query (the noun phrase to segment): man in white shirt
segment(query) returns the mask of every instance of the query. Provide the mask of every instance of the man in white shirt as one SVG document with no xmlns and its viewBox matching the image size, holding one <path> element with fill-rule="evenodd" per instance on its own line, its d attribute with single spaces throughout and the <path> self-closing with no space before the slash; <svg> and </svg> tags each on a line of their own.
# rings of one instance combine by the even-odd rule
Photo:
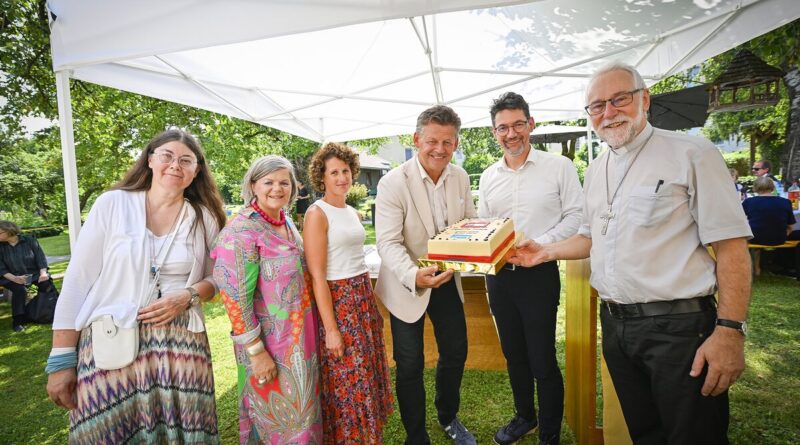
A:
<svg viewBox="0 0 800 445">
<path fill-rule="evenodd" d="M 407 434 L 406 444 L 430 444 L 430 438 L 426 430 L 426 399 L 423 381 L 424 359 L 424 318 L 428 315 L 434 328 L 439 355 L 436 371 L 436 405 L 438 422 L 455 444 L 474 445 L 476 440 L 457 418 L 460 402 L 460 389 L 467 352 L 467 336 L 460 277 L 452 269 L 438 274 L 436 266 L 420 268 L 416 260 L 427 253 L 427 241 L 449 225 L 476 215 L 471 198 L 468 175 L 463 169 L 449 163 L 457 147 L 461 120 L 450 107 L 439 105 L 425 110 L 418 118 L 414 141 L 418 150 L 416 156 L 391 171 L 379 181 L 376 199 L 376 241 L 381 263 L 376 292 L 390 313 L 394 359 L 396 363 L 396 393 L 402 422 Z"/>
<path fill-rule="evenodd" d="M 558 445 L 563 414 L 564 389 L 562 376 L 556 359 L 555 340 L 556 320 L 560 294 L 560 281 L 557 263 L 553 261 L 532 267 L 508 265 L 494 276 L 486 276 L 491 310 L 495 319 L 503 352 L 506 359 L 516 412 L 514 418 L 495 433 L 494 442 L 500 445 L 516 443 L 522 436 L 533 432 L 538 424 L 540 444 Z M 575 234 L 581 224 L 582 196 L 577 172 L 571 160 L 565 157 L 531 149 L 530 134 L 535 125 L 525 98 L 509 91 L 495 101 L 490 111 L 494 136 L 503 150 L 503 158 L 485 170 L 481 176 L 479 192 L 479 217 L 511 218 L 517 231 L 541 243 L 549 243 L 564 240 Z M 537 390 L 539 405 L 538 420 L 534 397 Z"/>
<path fill-rule="evenodd" d="M 639 73 L 629 65 L 614 63 L 599 69 L 591 78 L 586 92 L 586 110 L 596 132 L 611 147 L 587 169 L 584 184 L 584 222 L 578 234 L 564 241 L 543 245 L 533 241 L 523 242 L 509 262 L 530 265 L 548 260 L 586 258 L 591 252 L 591 283 L 602 299 L 600 314 L 603 334 L 603 353 L 634 444 L 728 444 L 728 389 L 744 371 L 744 343 L 751 274 L 746 240 L 752 236 L 739 200 L 730 192 L 730 178 L 720 152 L 706 139 L 653 128 L 645 119 L 651 97 Z M 716 262 L 707 248 L 712 246 Z"/>
</svg>

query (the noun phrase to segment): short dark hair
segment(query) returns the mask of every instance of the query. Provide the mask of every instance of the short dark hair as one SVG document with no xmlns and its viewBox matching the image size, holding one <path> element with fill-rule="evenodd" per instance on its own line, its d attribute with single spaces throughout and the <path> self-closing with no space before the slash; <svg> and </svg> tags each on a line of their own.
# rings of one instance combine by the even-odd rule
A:
<svg viewBox="0 0 800 445">
<path fill-rule="evenodd" d="M 525 100 L 521 95 L 513 92 L 506 92 L 497 99 L 494 100 L 490 112 L 492 126 L 494 127 L 496 114 L 501 111 L 506 110 L 522 110 L 527 120 L 531 117 L 528 103 Z"/>
<path fill-rule="evenodd" d="M 770 172 L 771 174 L 772 170 L 772 164 L 770 161 L 766 160 L 760 160 L 756 162 L 760 162 L 763 169 L 768 169 Z"/>
<path fill-rule="evenodd" d="M 422 128 L 432 122 L 444 126 L 454 126 L 457 135 L 460 130 L 461 122 L 459 115 L 451 108 L 444 105 L 437 105 L 424 110 L 418 117 L 416 127 L 416 132 L 421 135 L 422 131 Z"/>
<path fill-rule="evenodd" d="M 357 179 L 360 169 L 359 155 L 355 151 L 343 144 L 330 142 L 322 146 L 313 156 L 308 167 L 308 177 L 314 189 L 320 192 L 324 192 L 324 185 L 323 181 L 325 172 L 325 162 L 330 159 L 337 158 L 348 164 L 354 182 Z"/>
</svg>

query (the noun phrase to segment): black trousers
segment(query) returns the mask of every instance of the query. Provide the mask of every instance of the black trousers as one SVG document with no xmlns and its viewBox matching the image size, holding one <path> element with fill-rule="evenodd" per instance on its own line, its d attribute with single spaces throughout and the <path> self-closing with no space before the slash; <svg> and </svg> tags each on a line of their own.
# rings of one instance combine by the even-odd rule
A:
<svg viewBox="0 0 800 445">
<path fill-rule="evenodd" d="M 506 361 L 517 414 L 530 421 L 537 418 L 534 395 L 538 390 L 540 437 L 556 437 L 560 434 L 564 405 L 564 388 L 563 379 L 556 359 L 555 338 L 556 321 L 560 295 L 560 279 L 556 262 L 549 262 L 532 268 L 524 268 L 507 266 L 495 276 L 487 275 L 487 283 L 491 311 L 495 318 L 501 345 Z"/>
<path fill-rule="evenodd" d="M 27 291 L 26 286 L 6 280 L 1 285 L 10 290 L 12 295 L 11 299 L 12 313 L 12 327 L 25 323 L 27 319 L 25 315 L 25 308 L 27 297 Z M 34 284 L 40 292 L 47 292 L 51 291 L 54 285 L 51 279 L 49 279 L 41 283 L 37 282 L 39 276 L 37 272 L 34 276 L 33 286 Z"/>
<path fill-rule="evenodd" d="M 603 305 L 600 310 L 603 336 L 603 353 L 633 442 L 637 445 L 665 444 L 684 445 L 701 445 L 728 444 L 729 405 L 727 391 L 719 396 L 702 396 L 700 391 L 706 376 L 707 368 L 696 378 L 689 375 L 696 350 L 715 329 L 716 310 L 685 314 L 623 319 L 614 318 Z"/>
<path fill-rule="evenodd" d="M 426 312 L 432 323 L 439 353 L 435 379 L 435 404 L 440 424 L 447 425 L 456 417 L 460 403 L 460 389 L 467 353 L 467 341 L 466 324 L 463 305 L 453 279 L 439 288 L 432 290 L 429 304 Z M 430 439 L 426 430 L 426 395 L 423 381 L 424 359 L 424 324 L 425 314 L 415 323 L 407 323 L 391 315 L 390 317 L 393 342 L 393 354 L 396 365 L 396 379 L 395 386 L 401 419 L 407 434 L 406 444 L 430 444 Z"/>
</svg>

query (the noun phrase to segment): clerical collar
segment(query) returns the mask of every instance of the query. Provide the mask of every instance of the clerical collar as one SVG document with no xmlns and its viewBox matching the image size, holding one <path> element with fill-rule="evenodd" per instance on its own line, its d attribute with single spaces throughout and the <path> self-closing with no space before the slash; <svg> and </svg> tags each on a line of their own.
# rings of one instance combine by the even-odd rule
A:
<svg viewBox="0 0 800 445">
<path fill-rule="evenodd" d="M 655 129 L 647 122 L 645 127 L 629 144 L 622 146 L 618 148 L 611 148 L 612 153 L 619 155 L 623 155 L 627 153 L 631 153 L 636 151 L 642 147 L 650 138 Z"/>
</svg>

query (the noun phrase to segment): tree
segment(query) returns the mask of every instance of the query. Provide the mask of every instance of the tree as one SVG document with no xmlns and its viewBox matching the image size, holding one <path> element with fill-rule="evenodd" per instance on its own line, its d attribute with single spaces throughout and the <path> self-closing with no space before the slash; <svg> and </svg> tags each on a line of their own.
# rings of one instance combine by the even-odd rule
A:
<svg viewBox="0 0 800 445">
<path fill-rule="evenodd" d="M 180 127 L 196 135 L 205 149 L 213 173 L 225 198 L 230 202 L 239 202 L 240 183 L 246 169 L 256 157 L 270 153 L 283 155 L 293 162 L 300 173 L 304 172 L 307 160 L 318 147 L 316 142 L 293 136 L 271 128 L 186 106 L 74 80 L 71 84 L 80 207 L 84 211 L 99 194 L 119 179 L 152 136 L 170 127 Z M 0 48 L 0 96 L 8 100 L 0 108 L 0 137 L 4 155 L 0 160 L 1 209 L 36 208 L 36 213 L 52 222 L 64 222 L 65 211 L 55 211 L 58 205 L 46 204 L 31 207 L 31 202 L 64 203 L 59 133 L 55 125 L 40 132 L 32 138 L 26 135 L 21 123 L 25 117 L 38 116 L 55 121 L 58 116 L 55 92 L 55 79 L 51 67 L 48 20 L 44 0 L 0 0 L 0 40 L 3 44 Z M 34 155 L 40 159 L 48 159 L 47 170 L 38 165 L 24 164 Z M 22 181 L 16 171 L 24 171 L 26 180 Z M 52 186 L 55 175 L 60 182 L 59 186 Z"/>
</svg>

